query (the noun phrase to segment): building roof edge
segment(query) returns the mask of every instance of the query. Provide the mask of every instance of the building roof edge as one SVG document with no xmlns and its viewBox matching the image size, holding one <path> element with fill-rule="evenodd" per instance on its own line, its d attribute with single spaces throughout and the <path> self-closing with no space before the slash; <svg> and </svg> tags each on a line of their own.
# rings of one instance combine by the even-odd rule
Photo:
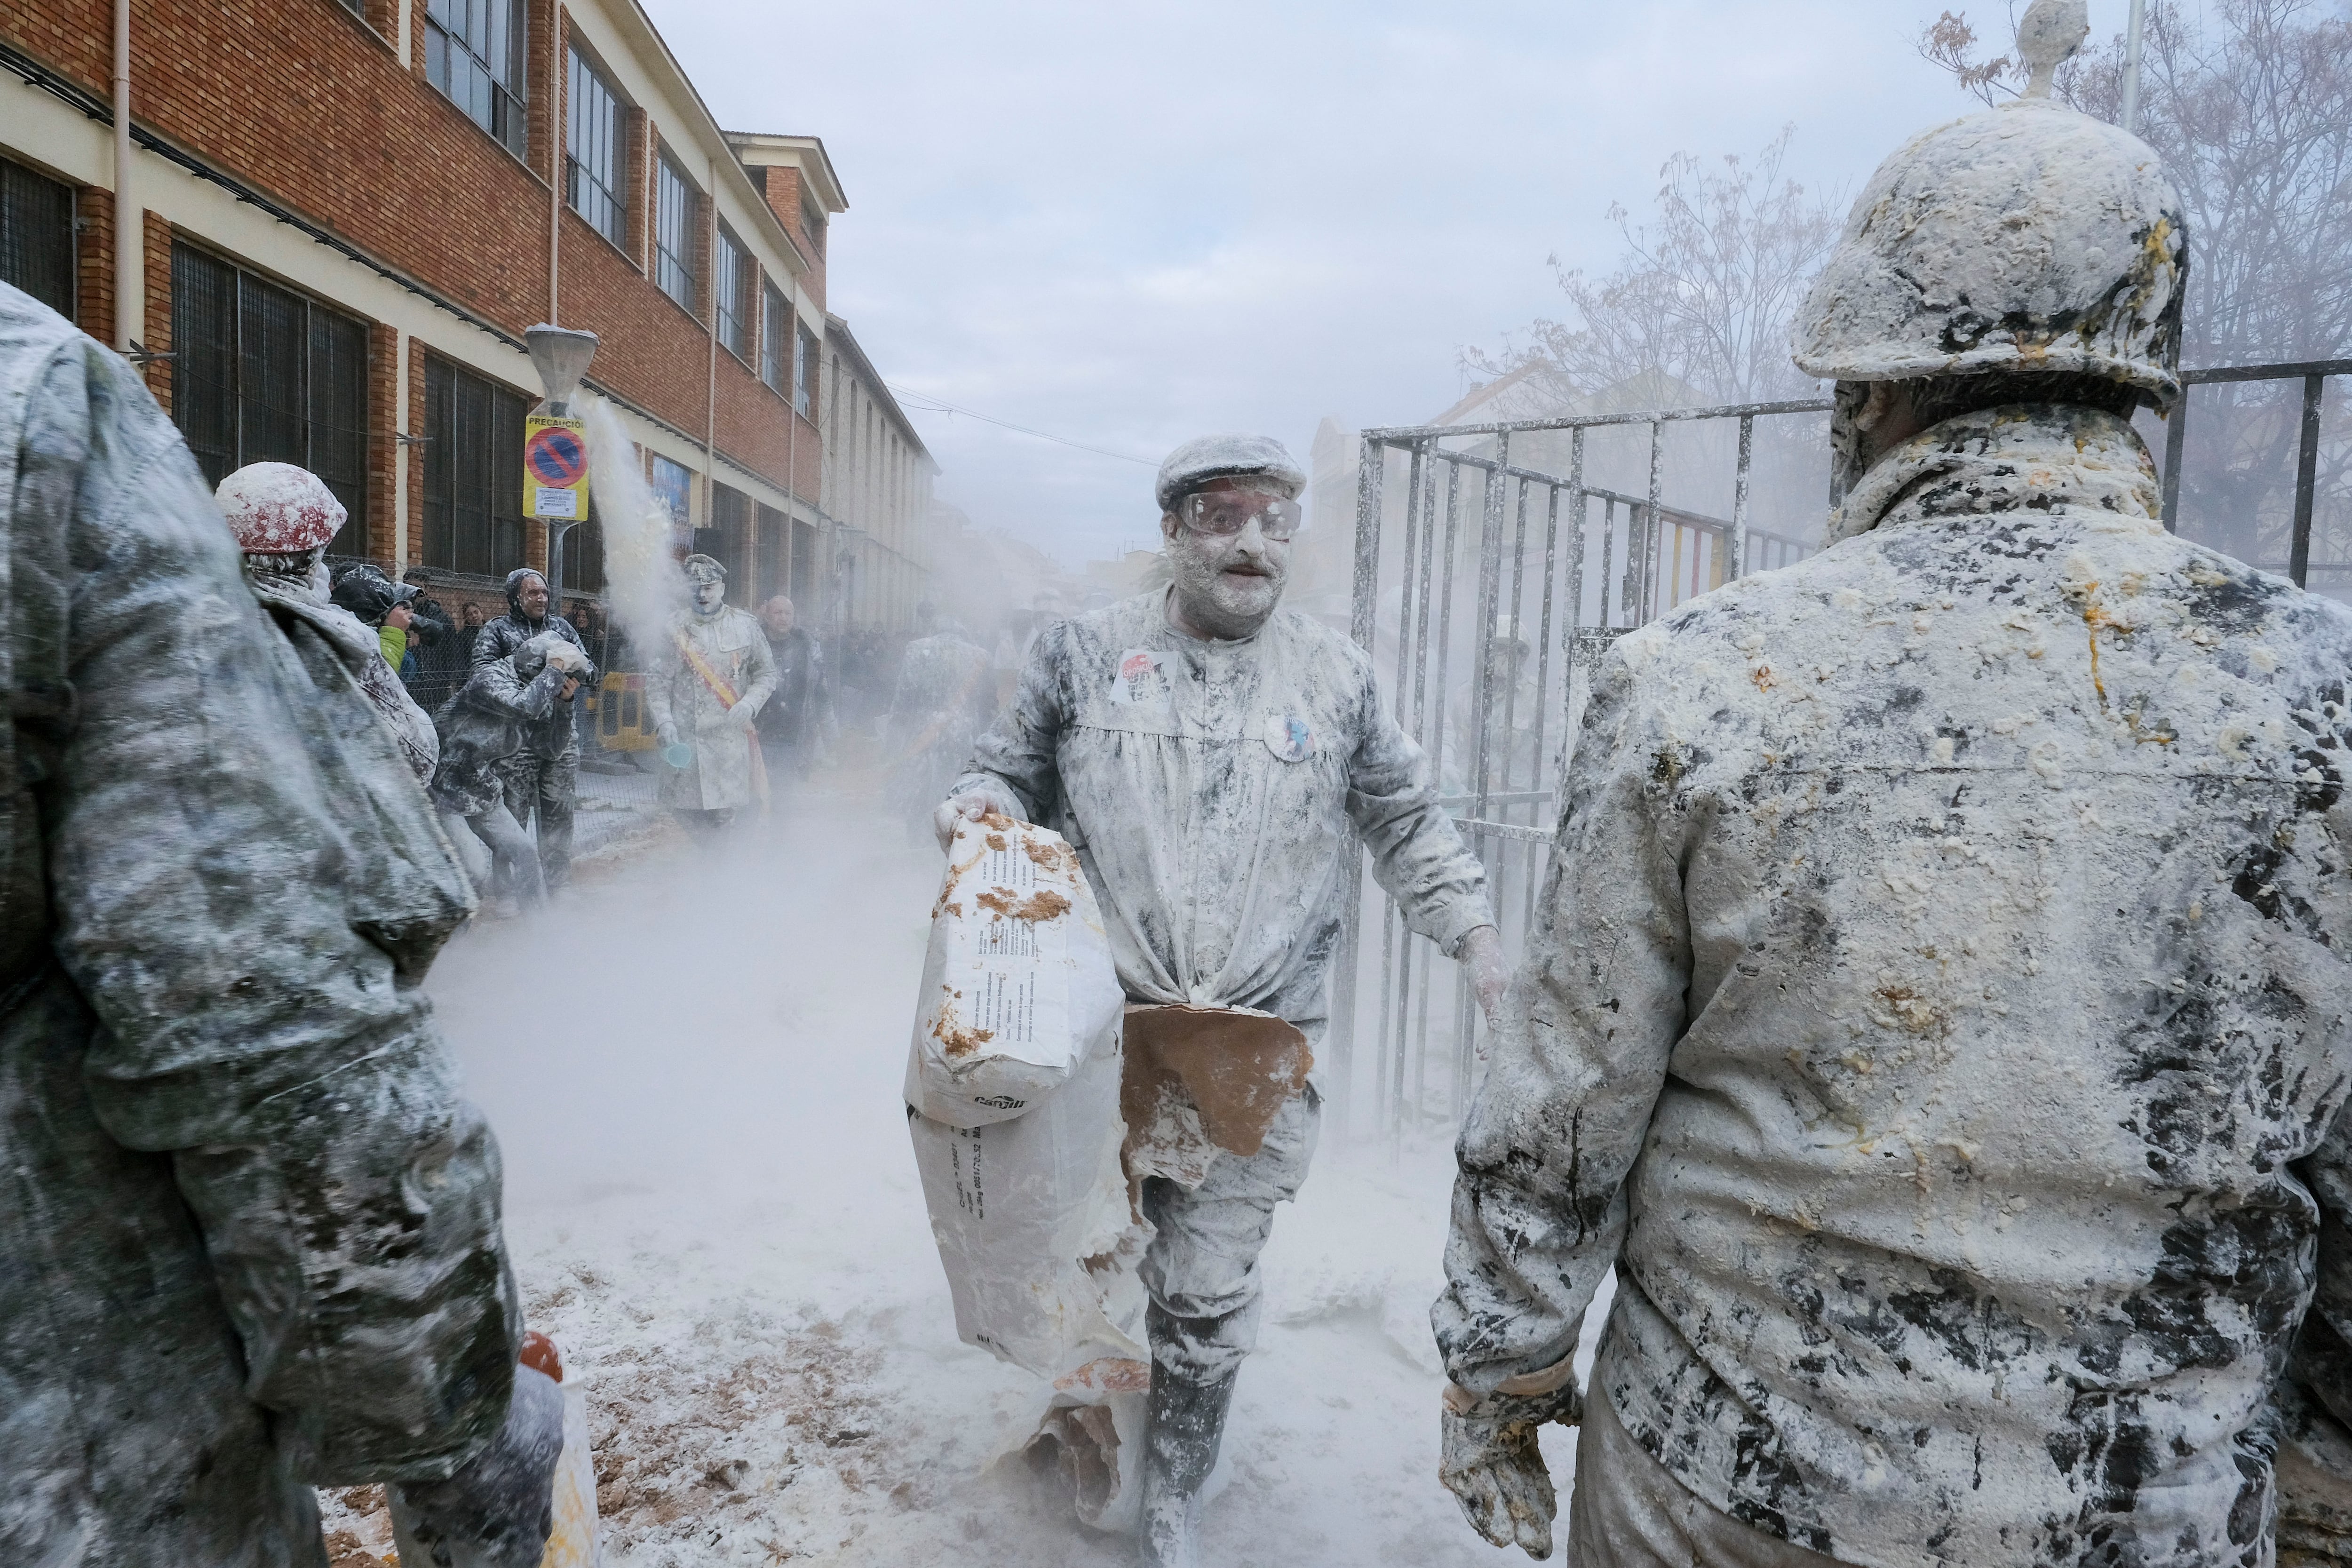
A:
<svg viewBox="0 0 2352 1568">
<path fill-rule="evenodd" d="M 825 318 L 826 337 L 839 343 L 861 372 L 887 412 L 926 462 L 930 464 L 935 474 L 941 470 L 885 381 L 864 351 L 845 320 L 828 311 Z"/>
</svg>

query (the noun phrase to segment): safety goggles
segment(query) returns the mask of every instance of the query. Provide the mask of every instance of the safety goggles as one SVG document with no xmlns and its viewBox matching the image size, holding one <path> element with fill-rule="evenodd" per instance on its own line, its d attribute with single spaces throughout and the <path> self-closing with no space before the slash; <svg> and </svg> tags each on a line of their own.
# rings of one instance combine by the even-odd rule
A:
<svg viewBox="0 0 2352 1568">
<path fill-rule="evenodd" d="M 1304 510 L 1294 500 L 1246 490 L 1195 492 L 1181 499 L 1177 514 L 1185 527 L 1197 534 L 1223 537 L 1241 533 L 1253 520 L 1258 522 L 1265 537 L 1278 542 L 1287 542 L 1300 526 Z"/>
</svg>

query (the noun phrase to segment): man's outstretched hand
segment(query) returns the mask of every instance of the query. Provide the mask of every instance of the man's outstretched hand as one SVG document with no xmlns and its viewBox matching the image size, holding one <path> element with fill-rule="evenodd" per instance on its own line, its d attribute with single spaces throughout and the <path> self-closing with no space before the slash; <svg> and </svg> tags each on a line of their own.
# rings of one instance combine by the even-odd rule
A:
<svg viewBox="0 0 2352 1568">
<path fill-rule="evenodd" d="M 1488 1542 L 1504 1549 L 1517 1543 L 1531 1559 L 1549 1559 L 1552 1549 L 1552 1525 L 1557 1510 L 1556 1494 L 1538 1443 L 1538 1430 L 1549 1420 L 1573 1426 L 1581 1419 L 1581 1399 L 1572 1385 L 1540 1396 L 1494 1394 L 1479 1399 L 1450 1384 L 1442 1409 L 1441 1482 L 1455 1495 L 1467 1521 Z"/>
<path fill-rule="evenodd" d="M 958 820 L 978 820 L 988 815 L 1003 816 L 1017 821 L 1024 819 L 1023 809 L 1005 790 L 996 786 L 983 784 L 950 796 L 934 808 L 933 827 L 943 853 L 947 851 L 955 835 Z"/>
<path fill-rule="evenodd" d="M 1490 1031 L 1501 1027 L 1501 1011 L 1510 977 L 1498 931 L 1494 925 L 1476 927 L 1464 938 L 1458 957 L 1471 981 L 1483 1017 Z"/>
</svg>

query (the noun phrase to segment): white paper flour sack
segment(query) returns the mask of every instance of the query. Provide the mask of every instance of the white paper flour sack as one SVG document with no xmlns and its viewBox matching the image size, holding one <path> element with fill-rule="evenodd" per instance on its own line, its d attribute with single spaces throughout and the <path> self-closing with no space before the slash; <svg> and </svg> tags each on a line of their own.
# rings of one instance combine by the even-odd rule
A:
<svg viewBox="0 0 2352 1568">
<path fill-rule="evenodd" d="M 908 1103 L 933 1121 L 967 1129 L 1021 1116 L 1068 1080 L 1102 1037 L 1116 1030 L 1124 1001 L 1098 911 L 1074 849 L 1050 830 L 993 816 L 959 821 L 933 917 L 905 1090 Z"/>
</svg>

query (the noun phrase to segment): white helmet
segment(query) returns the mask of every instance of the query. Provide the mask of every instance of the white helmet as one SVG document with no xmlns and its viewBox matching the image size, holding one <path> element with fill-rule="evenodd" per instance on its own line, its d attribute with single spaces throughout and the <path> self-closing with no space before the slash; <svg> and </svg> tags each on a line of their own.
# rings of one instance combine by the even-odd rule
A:
<svg viewBox="0 0 2352 1568">
<path fill-rule="evenodd" d="M 2150 147 L 2117 128 L 2036 96 L 1920 133 L 1885 162 L 1856 202 L 1841 242 L 1801 310 L 1791 342 L 1797 365 L 1818 378 L 1864 383 L 1990 373 L 2073 373 L 2105 376 L 2140 389 L 2145 401 L 2167 408 L 2179 394 L 2177 368 L 2189 258 L 2182 203 Z"/>
<path fill-rule="evenodd" d="M 262 554 L 296 554 L 326 547 L 347 520 L 346 509 L 317 475 L 291 464 L 268 461 L 247 465 L 229 474 L 216 489 L 216 500 L 242 552 Z"/>
</svg>

